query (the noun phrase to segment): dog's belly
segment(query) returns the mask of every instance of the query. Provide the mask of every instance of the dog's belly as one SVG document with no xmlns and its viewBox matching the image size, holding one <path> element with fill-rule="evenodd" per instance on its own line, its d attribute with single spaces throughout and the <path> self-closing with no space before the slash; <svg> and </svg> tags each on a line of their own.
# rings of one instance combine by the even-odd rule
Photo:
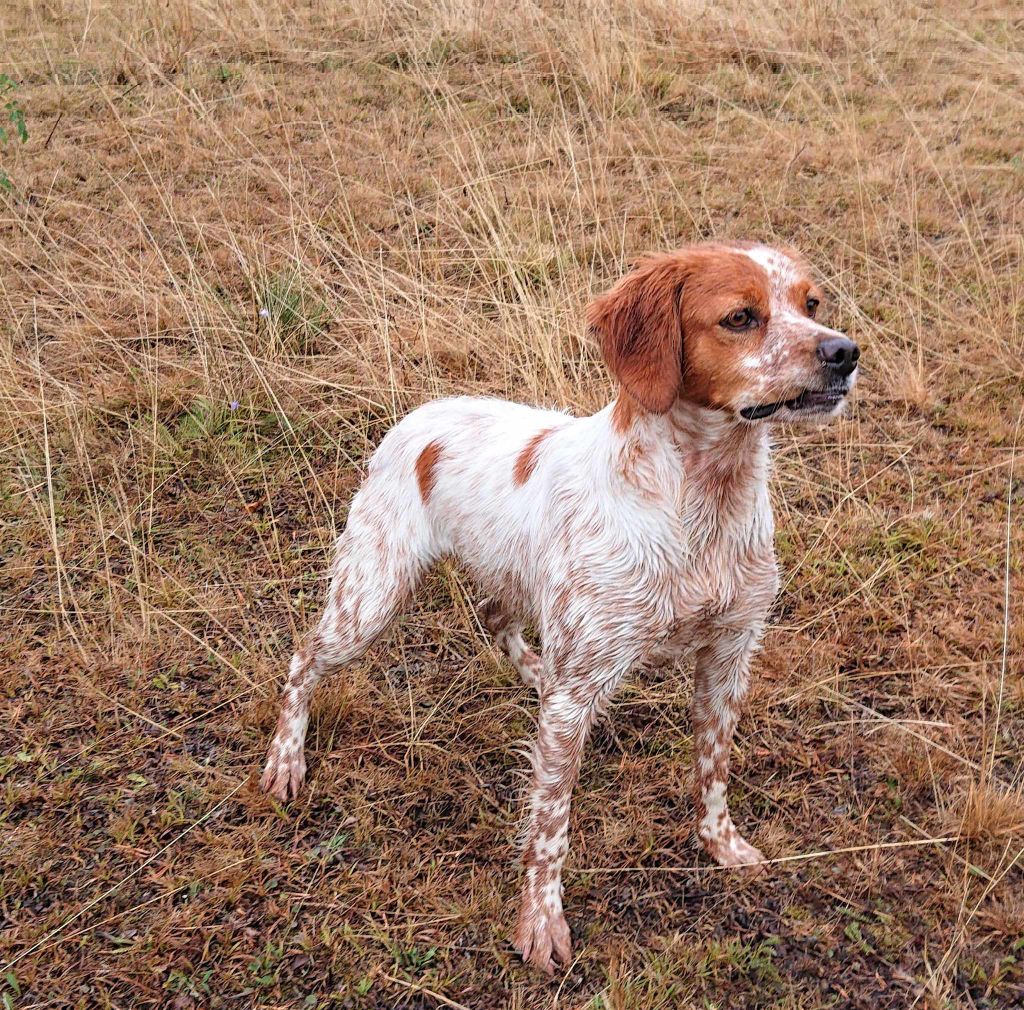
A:
<svg viewBox="0 0 1024 1010">
<path fill-rule="evenodd" d="M 661 641 L 657 644 L 651 654 L 650 661 L 654 664 L 664 664 L 684 659 L 696 650 L 711 641 L 722 629 L 719 611 L 711 607 L 703 607 L 697 612 L 677 618 Z"/>
</svg>

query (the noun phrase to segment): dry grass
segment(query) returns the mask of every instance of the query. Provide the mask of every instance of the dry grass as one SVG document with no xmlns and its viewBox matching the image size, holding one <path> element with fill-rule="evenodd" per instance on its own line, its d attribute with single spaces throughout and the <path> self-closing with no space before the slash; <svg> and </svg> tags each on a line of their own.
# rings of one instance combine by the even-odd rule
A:
<svg viewBox="0 0 1024 1010">
<path fill-rule="evenodd" d="M 0 149 L 13 189 L 0 199 L 0 593 L 2 900 L 0 998 L 5 1006 L 605 1007 L 1006 1007 L 1024 1002 L 1021 888 L 1024 699 L 1020 594 L 1024 309 L 1021 19 L 1014 6 L 851 2 L 497 4 L 147 1 L 30 0 L 3 7 L 1 69 L 17 80 L 31 138 Z M 392 639 L 322 693 L 313 713 L 310 787 L 286 810 L 254 788 L 291 639 L 316 615 L 326 554 L 368 451 L 398 414 L 439 393 L 484 392 L 590 411 L 610 388 L 582 332 L 581 307 L 638 252 L 707 236 L 783 238 L 824 268 L 836 321 L 865 348 L 865 379 L 849 420 L 823 434 L 781 432 L 775 486 L 785 584 L 737 751 L 734 814 L 779 862 L 767 878 L 748 883 L 709 867 L 690 835 L 688 677 L 641 678 L 628 687 L 592 745 L 577 803 L 566 895 L 580 956 L 553 985 L 525 973 L 505 942 L 518 882 L 511 868 L 521 764 L 512 743 L 530 732 L 531 702 L 481 634 L 461 572 L 443 567 Z"/>
</svg>

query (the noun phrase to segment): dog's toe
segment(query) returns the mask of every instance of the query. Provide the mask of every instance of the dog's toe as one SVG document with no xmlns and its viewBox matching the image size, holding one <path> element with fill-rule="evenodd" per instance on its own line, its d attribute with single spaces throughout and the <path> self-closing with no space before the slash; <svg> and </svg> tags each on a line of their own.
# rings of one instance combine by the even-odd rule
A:
<svg viewBox="0 0 1024 1010">
<path fill-rule="evenodd" d="M 512 941 L 525 962 L 549 975 L 553 974 L 557 966 L 567 966 L 571 960 L 571 937 L 569 927 L 563 914 L 543 916 L 520 921 Z"/>
<path fill-rule="evenodd" d="M 285 756 L 272 752 L 268 759 L 260 784 L 260 788 L 283 803 L 297 796 L 304 779 L 306 770 L 304 756 L 300 753 Z"/>
<path fill-rule="evenodd" d="M 745 868 L 752 873 L 757 873 L 763 870 L 763 866 L 757 865 L 764 862 L 765 858 L 761 851 L 747 842 L 736 832 L 727 841 L 723 841 L 713 847 L 710 854 L 721 866 Z"/>
</svg>

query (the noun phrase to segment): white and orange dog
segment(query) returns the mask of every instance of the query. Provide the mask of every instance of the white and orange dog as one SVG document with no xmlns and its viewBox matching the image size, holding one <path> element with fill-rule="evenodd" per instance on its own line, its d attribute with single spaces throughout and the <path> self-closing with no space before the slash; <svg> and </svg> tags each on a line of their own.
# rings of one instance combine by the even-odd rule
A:
<svg viewBox="0 0 1024 1010">
<path fill-rule="evenodd" d="M 494 399 L 464 397 L 431 402 L 413 411 L 388 433 L 373 456 L 338 543 L 323 617 L 294 655 L 261 786 L 283 801 L 295 795 L 305 776 L 304 743 L 311 695 L 321 677 L 360 656 L 406 605 L 428 568 L 445 554 L 458 557 L 489 597 L 484 621 L 525 681 L 539 694 L 539 718 L 523 858 L 525 872 L 514 942 L 524 959 L 548 971 L 570 959 L 570 934 L 562 909 L 561 871 L 567 852 L 570 803 L 589 730 L 625 676 L 637 665 L 695 656 L 694 714 L 696 831 L 710 856 L 724 866 L 756 862 L 763 858 L 735 829 L 726 800 L 730 746 L 749 680 L 749 665 L 778 585 L 768 481 L 770 455 L 768 419 L 822 421 L 839 414 L 856 377 L 859 348 L 846 337 L 814 320 L 822 293 L 797 255 L 759 244 L 703 244 L 648 257 L 589 307 L 587 321 L 619 386 L 617 399 L 593 416 L 580 418 Z M 543 651 L 534 653 L 521 636 L 525 622 L 537 628 Z"/>
</svg>

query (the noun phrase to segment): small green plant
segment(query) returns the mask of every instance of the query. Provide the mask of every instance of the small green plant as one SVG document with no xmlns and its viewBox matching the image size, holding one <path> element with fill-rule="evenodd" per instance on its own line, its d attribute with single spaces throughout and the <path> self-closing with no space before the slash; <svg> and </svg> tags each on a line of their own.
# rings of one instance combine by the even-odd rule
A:
<svg viewBox="0 0 1024 1010">
<path fill-rule="evenodd" d="M 326 305 L 316 292 L 297 273 L 278 274 L 268 279 L 259 297 L 260 307 L 258 312 L 261 327 L 269 331 L 270 343 L 275 349 L 303 353 L 309 353 L 314 350 L 318 339 L 324 334 L 328 320 Z"/>
<path fill-rule="evenodd" d="M 228 429 L 232 411 L 221 403 L 203 398 L 197 398 L 188 407 L 185 413 L 179 420 L 175 433 L 177 442 L 183 446 L 193 442 L 206 441 L 217 437 Z"/>
<path fill-rule="evenodd" d="M 26 124 L 24 110 L 14 94 L 19 85 L 4 73 L 0 73 L 0 99 L 3 103 L 3 121 L 0 125 L 0 146 L 5 147 L 12 141 L 12 134 L 25 144 L 29 136 Z M 9 191 L 14 185 L 4 169 L 0 166 L 0 187 Z"/>
<path fill-rule="evenodd" d="M 165 672 L 159 672 L 155 674 L 152 679 L 152 684 L 155 689 L 162 691 L 175 690 L 180 688 L 181 684 L 173 679 L 176 668 L 172 667 L 171 669 Z"/>
<path fill-rule="evenodd" d="M 269 988 L 277 983 L 279 975 L 279 963 L 284 951 L 284 947 L 267 940 L 263 953 L 249 964 L 249 971 L 257 988 Z"/>
<path fill-rule="evenodd" d="M 394 945 L 392 950 L 396 966 L 412 973 L 421 973 L 432 966 L 437 959 L 438 949 L 435 945 L 423 950 L 414 946 L 410 947 L 403 947 L 399 945 Z"/>
<path fill-rule="evenodd" d="M 874 949 L 864 936 L 859 922 L 855 920 L 847 924 L 844 930 L 845 937 L 852 942 L 863 954 L 870 955 L 875 953 Z"/>
<path fill-rule="evenodd" d="M 2 993 L 0 993 L 0 1003 L 2 1003 L 3 1010 L 13 1010 L 16 999 L 21 997 L 22 991 L 14 971 L 8 971 L 4 976 L 4 985 Z"/>
<path fill-rule="evenodd" d="M 207 969 L 192 976 L 188 975 L 177 969 L 172 969 L 163 987 L 172 992 L 186 995 L 195 998 L 199 998 L 210 993 L 209 981 L 215 969 Z"/>
<path fill-rule="evenodd" d="M 346 832 L 337 834 L 325 842 L 316 845 L 311 849 L 307 858 L 309 862 L 323 861 L 324 865 L 343 860 L 343 850 L 350 834 Z"/>
</svg>

